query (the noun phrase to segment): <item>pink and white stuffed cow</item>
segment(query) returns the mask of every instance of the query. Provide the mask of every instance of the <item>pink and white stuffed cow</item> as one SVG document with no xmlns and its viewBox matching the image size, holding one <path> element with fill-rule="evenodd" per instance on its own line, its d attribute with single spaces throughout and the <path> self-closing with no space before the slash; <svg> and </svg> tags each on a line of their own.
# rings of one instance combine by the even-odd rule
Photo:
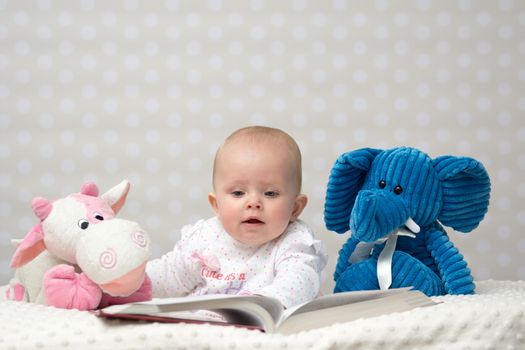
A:
<svg viewBox="0 0 525 350">
<path fill-rule="evenodd" d="M 145 272 L 145 265 L 150 256 L 150 243 L 148 235 L 136 222 L 115 218 L 115 215 L 123 206 L 130 188 L 129 182 L 125 180 L 100 196 L 97 186 L 91 182 L 83 185 L 80 192 L 52 201 L 38 197 L 33 199 L 32 204 L 33 211 L 40 220 L 19 243 L 11 262 L 11 266 L 16 269 L 14 277 L 3 291 L 5 299 L 40 303 L 62 308 L 73 308 L 83 310 L 90 310 L 112 304 L 151 299 L 151 283 Z"/>
</svg>

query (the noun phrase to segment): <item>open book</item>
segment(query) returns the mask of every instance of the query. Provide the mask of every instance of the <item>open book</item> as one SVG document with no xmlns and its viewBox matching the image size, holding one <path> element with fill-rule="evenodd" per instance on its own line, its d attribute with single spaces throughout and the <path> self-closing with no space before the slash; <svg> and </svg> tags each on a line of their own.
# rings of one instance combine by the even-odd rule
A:
<svg viewBox="0 0 525 350">
<path fill-rule="evenodd" d="M 377 316 L 388 313 L 405 311 L 418 307 L 430 306 L 437 303 L 419 291 L 404 288 L 400 289 L 346 292 L 322 296 L 312 301 L 285 310 L 277 299 L 261 296 L 211 295 L 158 299 L 150 301 L 110 306 L 95 312 L 98 316 L 117 318 L 146 320 L 162 322 L 209 323 L 214 324 L 238 326 L 261 330 L 265 332 L 287 334 L 331 325 L 338 322 L 345 322 L 361 318 Z"/>
</svg>

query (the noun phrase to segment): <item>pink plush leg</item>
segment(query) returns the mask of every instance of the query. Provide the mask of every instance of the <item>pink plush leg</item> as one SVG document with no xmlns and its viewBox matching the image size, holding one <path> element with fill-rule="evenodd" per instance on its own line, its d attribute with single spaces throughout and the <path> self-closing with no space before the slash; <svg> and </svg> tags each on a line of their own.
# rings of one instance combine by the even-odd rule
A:
<svg viewBox="0 0 525 350">
<path fill-rule="evenodd" d="M 9 286 L 7 288 L 5 292 L 5 296 L 6 300 L 21 301 L 27 301 L 25 290 L 25 287 L 21 284 L 17 282 L 11 282 Z"/>
<path fill-rule="evenodd" d="M 48 305 L 66 309 L 90 310 L 95 309 L 99 304 L 102 296 L 102 292 L 99 286 L 92 281 L 83 273 L 76 273 L 71 265 L 62 264 L 54 267 L 45 274 L 43 281 L 43 288 L 46 299 Z"/>
<path fill-rule="evenodd" d="M 152 296 L 152 286 L 150 278 L 146 275 L 143 283 L 139 289 L 129 296 L 125 297 L 114 297 L 106 293 L 103 294 L 102 299 L 100 303 L 99 308 L 103 308 L 110 305 L 130 303 L 133 302 L 146 301 L 151 300 Z"/>
</svg>

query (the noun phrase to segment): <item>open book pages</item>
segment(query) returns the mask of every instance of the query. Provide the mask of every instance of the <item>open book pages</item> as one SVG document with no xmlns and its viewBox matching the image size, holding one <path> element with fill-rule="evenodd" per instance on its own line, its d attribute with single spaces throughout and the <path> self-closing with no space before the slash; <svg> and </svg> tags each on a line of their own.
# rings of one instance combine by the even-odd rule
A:
<svg viewBox="0 0 525 350">
<path fill-rule="evenodd" d="M 393 312 L 399 312 L 436 304 L 431 299 L 420 292 L 406 289 L 392 289 L 384 291 L 361 291 L 340 293 L 323 296 L 309 302 L 285 310 L 277 299 L 261 296 L 208 295 L 204 296 L 158 299 L 146 302 L 110 306 L 97 312 L 98 316 L 139 319 L 164 322 L 214 323 L 212 324 L 231 325 L 259 329 L 266 332 L 288 334 L 331 325 L 337 322 L 348 322 L 359 318 L 372 317 Z"/>
<path fill-rule="evenodd" d="M 100 316 L 137 319 L 149 320 L 163 322 L 174 322 L 209 323 L 229 325 L 259 329 L 266 331 L 273 331 L 275 324 L 282 316 L 284 309 L 280 302 L 274 298 L 254 295 L 250 296 L 224 295 L 204 295 L 200 296 L 194 296 L 154 299 L 150 301 L 110 306 L 96 312 Z"/>
<path fill-rule="evenodd" d="M 331 325 L 337 323 L 348 322 L 362 318 L 369 318 L 391 313 L 407 311 L 419 307 L 424 307 L 437 304 L 420 291 L 402 289 L 394 289 L 385 291 L 370 291 L 348 292 L 331 295 L 314 300 L 311 304 L 306 304 L 294 310 L 286 310 L 285 315 L 277 325 L 277 332 L 284 334 L 290 334 Z"/>
</svg>

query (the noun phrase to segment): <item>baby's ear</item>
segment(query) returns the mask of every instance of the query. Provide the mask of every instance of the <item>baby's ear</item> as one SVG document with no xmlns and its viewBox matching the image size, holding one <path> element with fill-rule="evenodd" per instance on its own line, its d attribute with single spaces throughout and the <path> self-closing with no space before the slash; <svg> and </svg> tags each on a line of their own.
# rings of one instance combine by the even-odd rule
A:
<svg viewBox="0 0 525 350">
<path fill-rule="evenodd" d="M 208 195 L 208 199 L 209 203 L 213 210 L 217 215 L 218 212 L 218 208 L 216 195 L 215 194 L 210 192 Z"/>
<path fill-rule="evenodd" d="M 300 215 L 306 206 L 308 201 L 308 200 L 307 196 L 303 194 L 298 194 L 295 200 L 294 207 L 292 213 L 290 222 L 291 221 L 295 221 Z"/>
</svg>

